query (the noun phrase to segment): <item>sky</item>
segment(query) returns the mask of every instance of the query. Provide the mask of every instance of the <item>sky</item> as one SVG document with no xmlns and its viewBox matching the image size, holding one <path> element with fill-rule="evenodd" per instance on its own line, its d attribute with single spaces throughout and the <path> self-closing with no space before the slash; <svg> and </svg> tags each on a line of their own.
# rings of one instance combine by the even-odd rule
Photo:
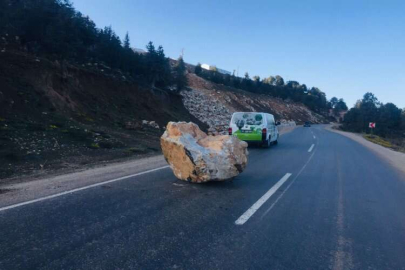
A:
<svg viewBox="0 0 405 270">
<path fill-rule="evenodd" d="M 149 40 L 164 47 L 166 55 L 176 59 L 184 48 L 184 60 L 190 64 L 207 63 L 229 71 L 239 70 L 239 76 L 243 76 L 246 71 L 252 77 L 256 75 L 263 77 L 281 75 L 285 81 L 293 80 L 310 87 L 314 86 L 320 88 L 330 98 L 334 96 L 344 99 L 350 108 L 367 92 L 372 92 L 384 103 L 392 102 L 401 108 L 405 108 L 405 1 L 355 1 L 321 0 L 317 1 L 287 0 L 283 1 L 193 0 L 73 0 L 74 7 L 85 15 L 89 16 L 99 28 L 110 25 L 122 39 L 127 31 L 131 40 L 131 46 L 144 49 Z"/>
</svg>

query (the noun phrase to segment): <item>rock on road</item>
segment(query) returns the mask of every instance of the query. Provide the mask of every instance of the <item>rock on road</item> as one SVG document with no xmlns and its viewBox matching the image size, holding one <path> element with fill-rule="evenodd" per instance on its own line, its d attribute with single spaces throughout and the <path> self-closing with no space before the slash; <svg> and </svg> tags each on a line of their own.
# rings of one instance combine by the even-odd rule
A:
<svg viewBox="0 0 405 270">
<path fill-rule="evenodd" d="M 405 175 L 363 145 L 341 135 L 327 130 L 322 125 L 309 128 L 298 127 L 293 131 L 282 136 L 279 144 L 268 149 L 250 148 L 249 163 L 246 170 L 231 182 L 215 182 L 199 185 L 177 181 L 169 167 L 83 190 L 73 193 L 5 210 L 0 212 L 0 269 L 405 269 Z M 243 216 L 243 225 L 237 222 Z"/>
</svg>

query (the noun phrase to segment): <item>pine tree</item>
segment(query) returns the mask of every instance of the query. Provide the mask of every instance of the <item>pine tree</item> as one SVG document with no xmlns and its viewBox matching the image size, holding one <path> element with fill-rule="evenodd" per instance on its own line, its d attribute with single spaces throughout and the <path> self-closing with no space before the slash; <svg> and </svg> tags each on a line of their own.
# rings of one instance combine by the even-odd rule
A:
<svg viewBox="0 0 405 270">
<path fill-rule="evenodd" d="M 195 73 L 196 75 L 200 75 L 202 72 L 202 68 L 200 63 L 198 63 L 195 68 Z"/>
<path fill-rule="evenodd" d="M 128 50 L 129 48 L 130 50 L 130 40 L 128 32 L 127 32 L 124 39 L 123 46 L 124 48 Z"/>
<path fill-rule="evenodd" d="M 186 67 L 183 59 L 182 56 L 180 56 L 177 61 L 177 63 L 175 69 L 175 73 L 176 87 L 177 91 L 179 91 L 183 89 L 183 88 L 187 86 Z"/>
</svg>

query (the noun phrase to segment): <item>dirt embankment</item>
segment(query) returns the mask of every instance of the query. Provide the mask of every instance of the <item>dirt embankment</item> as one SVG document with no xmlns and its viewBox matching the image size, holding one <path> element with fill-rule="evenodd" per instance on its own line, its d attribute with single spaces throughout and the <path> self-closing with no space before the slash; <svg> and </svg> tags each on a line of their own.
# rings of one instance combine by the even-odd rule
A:
<svg viewBox="0 0 405 270">
<path fill-rule="evenodd" d="M 125 75 L 96 63 L 88 63 L 84 65 L 75 65 L 48 60 L 16 52 L 1 52 L 0 58 L 0 178 L 60 169 L 81 168 L 88 164 L 94 164 L 114 159 L 123 159 L 160 153 L 159 138 L 167 122 L 183 120 L 197 122 L 203 129 L 207 127 L 188 112 L 183 105 L 181 96 L 157 90 L 151 91 L 148 87 L 127 79 Z M 142 120 L 155 121 L 151 123 Z"/>
</svg>

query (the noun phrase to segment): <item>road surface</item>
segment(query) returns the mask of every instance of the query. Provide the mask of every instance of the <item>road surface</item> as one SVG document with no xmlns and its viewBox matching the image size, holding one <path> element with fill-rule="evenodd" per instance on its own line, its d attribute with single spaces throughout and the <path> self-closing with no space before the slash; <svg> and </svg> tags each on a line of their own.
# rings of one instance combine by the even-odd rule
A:
<svg viewBox="0 0 405 270">
<path fill-rule="evenodd" d="M 169 168 L 164 167 L 131 177 L 43 200 L 0 210 L 0 269 L 286 269 L 405 269 L 405 176 L 367 148 L 356 142 L 339 134 L 325 130 L 323 126 L 313 126 L 309 128 L 298 127 L 293 131 L 282 136 L 279 144 L 268 149 L 254 148 L 250 149 L 248 168 L 232 182 L 200 184 L 190 184 L 176 180 Z"/>
</svg>

